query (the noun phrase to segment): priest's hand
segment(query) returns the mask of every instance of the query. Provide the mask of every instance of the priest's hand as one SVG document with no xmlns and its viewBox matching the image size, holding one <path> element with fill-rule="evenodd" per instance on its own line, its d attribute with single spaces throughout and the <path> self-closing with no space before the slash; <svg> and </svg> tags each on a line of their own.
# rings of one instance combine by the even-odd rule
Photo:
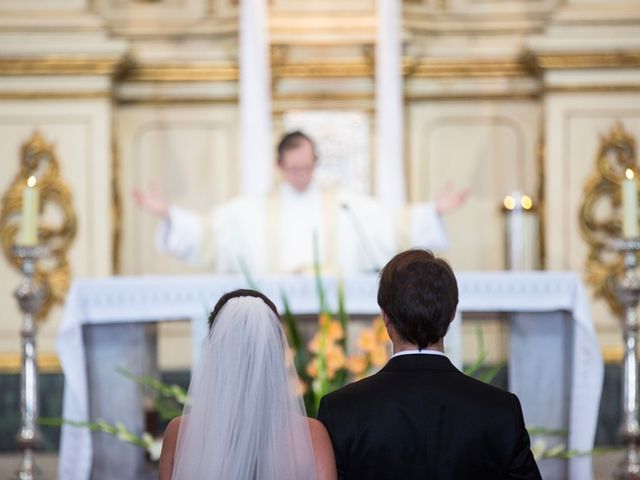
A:
<svg viewBox="0 0 640 480">
<path fill-rule="evenodd" d="M 437 212 L 441 215 L 453 212 L 462 206 L 467 201 L 471 189 L 467 188 L 459 190 L 454 190 L 452 182 L 448 181 L 437 195 L 435 202 Z"/>
<path fill-rule="evenodd" d="M 169 217 L 169 206 L 168 202 L 162 193 L 158 185 L 154 181 L 146 191 L 138 188 L 134 188 L 133 193 L 133 197 L 136 203 L 144 210 L 160 218 L 165 219 Z"/>
</svg>

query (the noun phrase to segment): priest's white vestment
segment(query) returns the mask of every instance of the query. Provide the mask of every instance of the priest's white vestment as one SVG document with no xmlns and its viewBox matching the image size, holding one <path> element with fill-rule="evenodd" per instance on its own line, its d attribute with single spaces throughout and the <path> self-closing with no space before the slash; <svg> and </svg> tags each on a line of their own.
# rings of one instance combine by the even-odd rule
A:
<svg viewBox="0 0 640 480">
<path fill-rule="evenodd" d="M 244 265 L 251 274 L 310 272 L 314 261 L 314 244 L 317 243 L 318 257 L 324 271 L 344 274 L 379 270 L 398 250 L 412 246 L 441 250 L 446 249 L 448 241 L 440 216 L 432 203 L 415 204 L 396 210 L 386 207 L 374 198 L 334 188 L 322 188 L 313 183 L 303 192 L 298 191 L 284 183 L 268 194 L 238 197 L 213 209 L 206 219 L 193 212 L 172 205 L 168 219 L 159 224 L 156 240 L 160 250 L 175 255 L 193 265 L 211 265 L 216 273 L 240 273 Z"/>
</svg>

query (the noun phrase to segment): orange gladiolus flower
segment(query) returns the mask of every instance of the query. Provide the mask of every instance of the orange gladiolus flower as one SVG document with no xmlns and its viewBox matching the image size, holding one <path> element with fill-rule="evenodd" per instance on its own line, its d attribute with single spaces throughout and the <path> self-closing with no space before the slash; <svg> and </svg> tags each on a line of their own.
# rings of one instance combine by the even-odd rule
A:
<svg viewBox="0 0 640 480">
<path fill-rule="evenodd" d="M 385 346 L 378 346 L 370 352 L 370 356 L 371 362 L 374 366 L 379 367 L 383 366 L 387 362 L 388 358 L 388 354 L 387 350 Z"/>
<path fill-rule="evenodd" d="M 358 354 L 350 357 L 346 360 L 345 365 L 350 372 L 355 375 L 361 375 L 366 370 L 367 364 L 367 359 L 366 355 L 362 354 Z"/>
<path fill-rule="evenodd" d="M 387 344 L 390 340 L 387 330 L 381 317 L 379 317 L 374 320 L 373 325 L 374 330 L 376 339 L 377 342 Z"/>
<path fill-rule="evenodd" d="M 366 352 L 371 352 L 375 347 L 375 335 L 371 329 L 367 329 L 362 332 L 358 340 L 357 345 L 360 349 Z"/>
<path fill-rule="evenodd" d="M 316 333 L 311 339 L 308 344 L 307 347 L 309 352 L 313 353 L 317 353 L 319 350 L 320 339 L 319 338 L 319 333 Z"/>
<path fill-rule="evenodd" d="M 333 378 L 334 374 L 340 369 L 344 367 L 345 361 L 345 355 L 343 349 L 337 345 L 333 344 L 327 349 L 326 354 L 327 369 L 329 378 Z"/>
<path fill-rule="evenodd" d="M 344 331 L 341 323 L 335 320 L 330 322 L 327 335 L 329 339 L 336 341 L 344 338 Z"/>
<path fill-rule="evenodd" d="M 308 364 L 306 368 L 306 371 L 308 375 L 312 378 L 316 378 L 318 374 L 318 370 L 317 359 L 312 359 Z"/>
</svg>

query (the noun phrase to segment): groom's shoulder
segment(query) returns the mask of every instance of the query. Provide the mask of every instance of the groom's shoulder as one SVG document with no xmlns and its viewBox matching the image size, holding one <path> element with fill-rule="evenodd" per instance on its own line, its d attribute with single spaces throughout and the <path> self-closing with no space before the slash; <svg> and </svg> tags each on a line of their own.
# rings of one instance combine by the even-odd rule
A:
<svg viewBox="0 0 640 480">
<path fill-rule="evenodd" d="M 349 401 L 364 395 L 369 395 L 375 390 L 381 386 L 381 373 L 379 372 L 371 376 L 367 377 L 346 385 L 332 392 L 325 395 L 326 401 L 336 402 Z"/>
</svg>

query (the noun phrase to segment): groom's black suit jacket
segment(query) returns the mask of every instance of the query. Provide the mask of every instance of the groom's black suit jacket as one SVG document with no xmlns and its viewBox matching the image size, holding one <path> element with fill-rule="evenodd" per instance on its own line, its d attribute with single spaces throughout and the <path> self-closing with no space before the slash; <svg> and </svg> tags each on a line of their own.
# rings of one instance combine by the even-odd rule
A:
<svg viewBox="0 0 640 480">
<path fill-rule="evenodd" d="M 520 405 L 516 396 L 467 376 L 457 370 L 445 356 L 428 354 L 410 354 L 392 358 L 379 373 L 324 396 L 321 402 L 318 417 L 328 430 L 335 452 L 339 478 L 376 480 L 409 479 L 447 480 L 468 479 L 541 479 L 540 474 L 532 455 Z"/>
</svg>

